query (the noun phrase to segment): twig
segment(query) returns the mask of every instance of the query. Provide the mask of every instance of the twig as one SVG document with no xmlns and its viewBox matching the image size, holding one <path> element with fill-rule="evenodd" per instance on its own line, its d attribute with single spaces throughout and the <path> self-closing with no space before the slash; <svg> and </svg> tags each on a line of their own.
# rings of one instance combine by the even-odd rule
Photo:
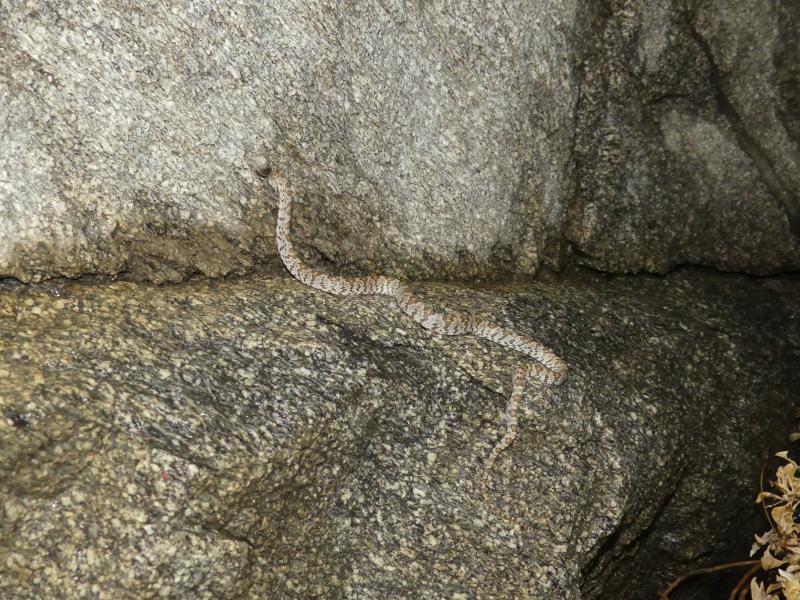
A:
<svg viewBox="0 0 800 600">
<path fill-rule="evenodd" d="M 669 600 L 669 594 L 687 579 L 697 575 L 706 574 L 737 567 L 750 566 L 758 566 L 760 569 L 760 560 L 749 560 L 745 561 L 738 561 L 726 563 L 712 567 L 695 570 L 678 578 L 671 582 L 665 590 L 659 593 L 659 600 Z M 750 569 L 753 570 L 757 571 L 757 569 Z"/>
<path fill-rule="evenodd" d="M 745 587 L 747 583 L 761 568 L 760 560 L 758 559 L 751 569 L 747 571 L 730 593 L 728 600 L 736 600 L 737 593 L 740 595 L 740 600 L 744 600 L 746 596 L 747 590 Z"/>
<path fill-rule="evenodd" d="M 746 600 L 747 596 L 750 591 L 749 586 L 746 586 L 740 591 L 737 599 L 735 600 Z"/>
</svg>

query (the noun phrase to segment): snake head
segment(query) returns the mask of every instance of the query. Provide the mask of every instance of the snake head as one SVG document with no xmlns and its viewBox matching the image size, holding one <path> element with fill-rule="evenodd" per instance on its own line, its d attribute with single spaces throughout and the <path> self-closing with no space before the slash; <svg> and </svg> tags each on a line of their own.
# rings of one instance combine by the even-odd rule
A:
<svg viewBox="0 0 800 600">
<path fill-rule="evenodd" d="M 283 170 L 275 166 L 264 160 L 256 167 L 255 171 L 257 175 L 270 181 L 274 185 L 281 185 L 284 187 L 289 187 Z"/>
<path fill-rule="evenodd" d="M 274 173 L 275 169 L 265 160 L 264 160 L 256 167 L 255 171 L 257 175 L 263 178 L 268 178 Z"/>
</svg>

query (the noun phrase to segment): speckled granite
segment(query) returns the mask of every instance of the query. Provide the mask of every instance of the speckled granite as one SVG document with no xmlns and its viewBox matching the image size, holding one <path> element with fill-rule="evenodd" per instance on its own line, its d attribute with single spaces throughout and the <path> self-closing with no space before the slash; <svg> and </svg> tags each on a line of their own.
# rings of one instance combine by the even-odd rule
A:
<svg viewBox="0 0 800 600">
<path fill-rule="evenodd" d="M 602 270 L 621 272 L 664 272 L 677 265 L 693 264 L 759 274 L 800 268 L 800 128 L 800 4 L 795 0 L 780 0 L 767 4 L 759 0 L 670 2 L 663 0 L 617 0 L 591 3 L 581 15 L 586 36 L 578 46 L 581 81 L 575 150 L 577 194 L 569 209 L 567 235 L 580 262 Z"/>
<path fill-rule="evenodd" d="M 609 271 L 662 271 L 687 262 L 752 273 L 800 268 L 800 248 L 785 215 L 800 221 L 798 140 L 800 136 L 800 49 L 793 34 L 800 26 L 797 1 L 694 2 L 696 13 L 684 18 L 668 0 L 422 2 L 223 2 L 216 0 L 129 3 L 116 0 L 71 3 L 29 0 L 0 3 L 0 275 L 28 281 L 62 275 L 121 274 L 135 280 L 178 281 L 197 273 L 211 277 L 252 271 L 274 256 L 272 201 L 252 172 L 263 156 L 285 168 L 305 204 L 297 206 L 298 235 L 331 262 L 409 279 L 490 276 L 503 272 L 534 274 L 543 262 L 557 268 L 573 259 Z"/>
<path fill-rule="evenodd" d="M 666 277 L 615 278 L 588 273 L 500 287 L 419 286 L 420 293 L 443 306 L 489 316 L 551 344 L 572 366 L 572 379 L 537 402 L 528 393 L 518 442 L 499 461 L 492 483 L 496 502 L 530 526 L 516 535 L 482 506 L 479 481 L 483 462 L 499 436 L 514 355 L 470 338 L 440 338 L 420 330 L 385 298 L 333 298 L 278 275 L 157 287 L 127 283 L 54 282 L 30 287 L 4 282 L 0 289 L 0 598 L 257 598 L 438 599 L 613 598 L 622 584 L 627 598 L 648 598 L 679 561 L 713 552 L 714 536 L 684 536 L 688 515 L 704 514 L 704 530 L 720 532 L 749 505 L 765 449 L 781 437 L 800 387 L 799 280 L 759 280 L 688 271 Z M 631 556 L 658 557 L 650 568 Z"/>
<path fill-rule="evenodd" d="M 274 254 L 270 200 L 252 172 L 262 154 L 285 167 L 314 208 L 303 212 L 305 230 L 320 252 L 338 263 L 355 262 L 369 270 L 388 270 L 407 275 L 484 275 L 499 265 L 529 273 L 537 270 L 546 236 L 561 230 L 564 190 L 571 185 L 570 166 L 572 88 L 568 39 L 576 1 L 531 4 L 525 0 L 442 3 L 285 1 L 231 3 L 212 0 L 147 1 L 132 5 L 118 0 L 78 3 L 33 0 L 0 3 L 0 240 L 0 275 L 31 281 L 58 274 L 119 273 L 153 281 L 176 281 L 194 273 L 212 276 L 245 271 Z"/>
</svg>

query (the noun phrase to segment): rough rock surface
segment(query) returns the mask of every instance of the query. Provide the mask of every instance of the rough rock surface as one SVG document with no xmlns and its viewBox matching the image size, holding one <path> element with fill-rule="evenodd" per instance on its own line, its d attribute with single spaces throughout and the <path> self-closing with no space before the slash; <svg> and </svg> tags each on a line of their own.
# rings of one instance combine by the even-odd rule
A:
<svg viewBox="0 0 800 600">
<path fill-rule="evenodd" d="M 284 167 L 314 207 L 305 212 L 305 231 L 322 254 L 339 263 L 354 261 L 366 268 L 414 276 L 484 275 L 499 265 L 531 274 L 537 269 L 547 236 L 561 231 L 564 191 L 570 184 L 571 108 L 574 103 L 567 36 L 574 18 L 574 1 L 534 5 L 523 0 L 468 3 L 304 2 L 231 3 L 206 0 L 144 3 L 132 11 L 129 3 L 108 0 L 87 4 L 33 0 L 0 5 L 0 229 L 0 274 L 27 281 L 55 275 L 128 273 L 135 279 L 177 281 L 195 272 L 210 276 L 249 270 L 254 262 L 274 255 L 268 197 L 252 172 L 263 154 Z"/>
<path fill-rule="evenodd" d="M 533 274 L 544 261 L 559 268 L 570 255 L 595 268 L 613 271 L 663 271 L 685 262 L 756 273 L 800 268 L 798 237 L 790 232 L 787 213 L 798 223 L 800 88 L 797 2 L 695 2 L 687 15 L 666 0 L 424 2 L 309 2 L 223 3 L 213 0 L 130 3 L 108 0 L 85 4 L 33 0 L 0 4 L 0 275 L 30 281 L 58 275 L 117 274 L 158 282 L 245 272 L 274 254 L 270 199 L 252 172 L 263 156 L 285 167 L 307 204 L 298 208 L 303 238 L 331 262 L 410 278 L 494 276 L 501 271 Z"/>
<path fill-rule="evenodd" d="M 503 287 L 420 286 L 420 293 L 446 308 L 484 315 L 551 344 L 572 366 L 571 380 L 540 398 L 527 391 L 520 438 L 498 463 L 491 486 L 495 501 L 529 527 L 515 534 L 482 505 L 479 481 L 484 460 L 502 432 L 501 416 L 516 355 L 470 338 L 442 338 L 423 332 L 386 299 L 329 297 L 286 278 L 268 276 L 157 287 L 130 283 L 54 282 L 32 286 L 4 282 L 0 288 L 0 588 L 1 598 L 453 598 L 649 598 L 679 562 L 713 553 L 716 535 L 751 506 L 760 465 L 768 446 L 781 440 L 800 387 L 799 280 L 762 280 L 690 271 L 662 277 L 612 277 L 588 273 Z M 646 565 L 631 559 L 634 555 L 658 557 Z M 687 520 L 706 534 L 688 536 Z"/>
<path fill-rule="evenodd" d="M 800 4 L 793 0 L 780 0 L 768 5 L 758 0 L 723 3 L 710 1 L 617 0 L 587 3 L 579 29 L 587 34 L 577 47 L 579 92 L 574 159 L 578 189 L 570 208 L 566 233 L 580 261 L 597 269 L 617 272 L 664 272 L 677 265 L 693 264 L 758 274 L 800 268 L 800 41 Z"/>
</svg>

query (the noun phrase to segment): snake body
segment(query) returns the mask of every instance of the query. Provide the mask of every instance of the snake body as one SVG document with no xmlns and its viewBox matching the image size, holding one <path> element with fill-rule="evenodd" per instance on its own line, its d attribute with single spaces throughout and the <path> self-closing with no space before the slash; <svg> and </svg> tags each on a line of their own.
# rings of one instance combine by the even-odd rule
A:
<svg viewBox="0 0 800 600">
<path fill-rule="evenodd" d="M 516 367 L 512 382 L 512 390 L 506 412 L 506 432 L 491 452 L 485 464 L 482 477 L 482 494 L 487 505 L 505 520 L 514 524 L 512 520 L 504 514 L 489 500 L 489 486 L 490 473 L 500 453 L 513 443 L 518 431 L 517 413 L 526 379 L 530 377 L 541 385 L 558 385 L 566 379 L 568 372 L 567 364 L 550 349 L 538 342 L 490 322 L 478 319 L 466 314 L 454 314 L 442 315 L 427 305 L 411 291 L 406 284 L 397 279 L 384 276 L 340 276 L 324 273 L 305 264 L 296 251 L 290 238 L 290 229 L 293 194 L 285 176 L 279 169 L 267 169 L 265 174 L 278 193 L 278 214 L 276 230 L 277 248 L 283 263 L 292 276 L 304 284 L 327 293 L 345 296 L 358 295 L 380 295 L 393 297 L 400 308 L 425 329 L 443 335 L 459 335 L 470 334 L 490 341 L 523 354 L 534 361 L 521 363 Z"/>
</svg>

